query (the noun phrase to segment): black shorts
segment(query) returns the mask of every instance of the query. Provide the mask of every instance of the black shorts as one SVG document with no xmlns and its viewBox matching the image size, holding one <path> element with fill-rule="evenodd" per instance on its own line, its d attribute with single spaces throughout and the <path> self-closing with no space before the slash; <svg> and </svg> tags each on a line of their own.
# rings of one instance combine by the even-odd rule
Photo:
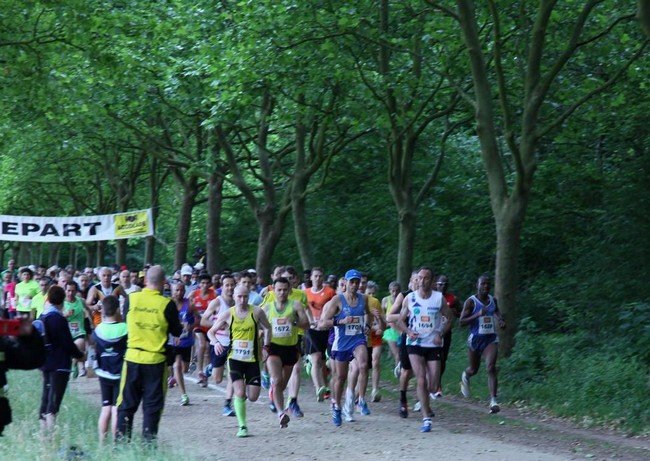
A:
<svg viewBox="0 0 650 461">
<path fill-rule="evenodd" d="M 211 365 L 215 368 L 219 368 L 224 366 L 227 360 L 229 350 L 230 350 L 229 346 L 224 346 L 224 351 L 221 355 L 217 355 L 214 349 L 214 345 L 212 343 L 210 346 L 210 355 Z"/>
<path fill-rule="evenodd" d="M 174 364 L 177 356 L 181 356 L 181 361 L 188 363 L 191 361 L 191 357 L 192 347 L 182 347 L 172 346 L 170 355 L 168 353 L 168 365 L 170 366 Z"/>
<path fill-rule="evenodd" d="M 120 380 L 114 380 L 100 377 L 99 379 L 101 394 L 102 402 L 102 406 L 115 406 L 118 398 L 120 387 Z"/>
<path fill-rule="evenodd" d="M 406 335 L 403 333 L 400 338 L 399 349 L 399 357 L 401 368 L 408 370 L 412 369 L 411 363 L 409 358 L 406 343 Z"/>
<path fill-rule="evenodd" d="M 230 359 L 228 361 L 230 372 L 230 377 L 233 382 L 239 380 L 244 380 L 247 385 L 261 386 L 261 375 L 259 362 L 246 362 Z"/>
<path fill-rule="evenodd" d="M 426 362 L 435 361 L 440 361 L 442 357 L 443 353 L 442 347 L 432 347 L 410 346 L 406 346 L 409 355 L 418 355 L 424 357 Z"/>
<path fill-rule="evenodd" d="M 372 364 L 373 348 L 371 347 L 367 347 L 367 367 L 369 370 L 372 369 Z"/>
<path fill-rule="evenodd" d="M 306 353 L 308 354 L 319 353 L 323 354 L 323 358 L 327 350 L 328 342 L 329 331 L 325 330 L 321 330 L 309 329 L 306 333 L 305 337 Z"/>
<path fill-rule="evenodd" d="M 300 352 L 298 348 L 298 345 L 292 346 L 276 345 L 278 344 L 270 343 L 269 356 L 278 356 L 281 361 L 283 366 L 291 366 L 295 365 L 298 361 L 300 357 Z"/>
</svg>

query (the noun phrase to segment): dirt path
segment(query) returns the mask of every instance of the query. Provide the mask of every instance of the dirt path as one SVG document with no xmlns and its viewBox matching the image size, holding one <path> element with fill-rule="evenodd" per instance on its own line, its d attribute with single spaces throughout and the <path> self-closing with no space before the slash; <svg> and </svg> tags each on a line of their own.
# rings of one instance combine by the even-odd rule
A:
<svg viewBox="0 0 650 461">
<path fill-rule="evenodd" d="M 547 419 L 512 408 L 504 408 L 499 415 L 487 415 L 487 407 L 449 395 L 434 406 L 435 415 L 432 433 L 419 433 L 421 422 L 419 413 L 411 412 L 408 419 L 400 419 L 396 412 L 396 399 L 385 397 L 382 402 L 371 404 L 372 415 L 364 417 L 356 414 L 356 421 L 335 428 L 330 421 L 329 404 L 316 402 L 309 383 L 304 383 L 299 401 L 306 417 L 299 419 L 292 418 L 288 428 L 280 431 L 276 417 L 268 409 L 268 398 L 264 392 L 257 403 L 248 402 L 248 425 L 251 436 L 245 439 L 236 439 L 237 419 L 221 416 L 223 401 L 223 387 L 212 385 L 206 389 L 199 387 L 190 375 L 187 382 L 191 405 L 181 407 L 179 388 L 169 390 L 160 429 L 160 442 L 179 447 L 201 459 L 221 460 L 244 459 L 336 460 L 340 459 L 384 461 L 396 461 L 403 457 L 413 460 L 447 459 L 510 460 L 514 461 L 591 459 L 650 460 L 650 440 L 646 438 L 628 438 L 608 432 L 580 430 L 564 422 Z M 70 390 L 99 405 L 97 379 L 78 379 L 70 384 Z M 135 429 L 140 430 L 140 422 L 136 421 Z"/>
</svg>

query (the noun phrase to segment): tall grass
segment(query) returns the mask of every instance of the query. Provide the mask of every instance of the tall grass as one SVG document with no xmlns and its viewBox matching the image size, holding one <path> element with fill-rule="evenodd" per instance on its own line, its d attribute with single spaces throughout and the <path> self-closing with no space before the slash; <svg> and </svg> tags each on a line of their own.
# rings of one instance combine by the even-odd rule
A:
<svg viewBox="0 0 650 461">
<path fill-rule="evenodd" d="M 11 403 L 14 422 L 5 428 L 4 436 L 0 438 L 0 458 L 4 460 L 19 461 L 25 460 L 54 461 L 68 460 L 127 461 L 172 460 L 181 459 L 191 461 L 192 457 L 173 448 L 160 444 L 156 447 L 148 446 L 135 437 L 132 443 L 114 446 L 108 441 L 103 447 L 99 447 L 97 431 L 97 419 L 99 415 L 99 408 L 75 395 L 68 389 L 64 397 L 55 429 L 50 435 L 42 432 L 38 419 L 42 381 L 40 371 L 10 371 L 9 376 L 8 395 Z"/>
</svg>

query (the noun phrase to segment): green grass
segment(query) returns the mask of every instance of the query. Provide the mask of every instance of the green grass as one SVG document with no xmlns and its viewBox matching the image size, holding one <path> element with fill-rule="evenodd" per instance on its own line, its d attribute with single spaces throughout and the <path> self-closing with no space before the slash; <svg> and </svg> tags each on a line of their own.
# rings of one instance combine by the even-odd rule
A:
<svg viewBox="0 0 650 461">
<path fill-rule="evenodd" d="M 633 433 L 650 433 L 650 407 L 647 403 L 650 395 L 650 384 L 648 380 L 648 367 L 638 357 L 621 355 L 627 351 L 625 347 L 605 347 L 601 349 L 585 349 L 579 337 L 567 335 L 546 335 L 520 333 L 517 338 L 517 345 L 511 357 L 498 359 L 497 366 L 499 370 L 499 403 L 522 405 L 543 410 L 556 416 L 569 418 L 584 427 L 605 427 Z M 460 396 L 459 382 L 462 372 L 467 367 L 467 330 L 456 326 L 453 332 L 453 338 L 446 371 L 442 378 L 443 394 Z M 382 360 L 382 376 L 384 392 L 391 398 L 397 398 L 399 393 L 390 391 L 398 388 L 398 381 L 393 375 L 393 359 L 385 345 Z M 484 361 L 482 361 L 479 372 L 471 379 L 472 401 L 487 405 L 490 400 Z M 414 391 L 410 389 L 408 398 L 411 406 L 415 399 Z"/>
<path fill-rule="evenodd" d="M 5 428 L 4 436 L 0 438 L 0 450 L 3 460 L 21 461 L 26 460 L 60 461 L 65 460 L 129 461 L 193 459 L 186 454 L 163 445 L 153 448 L 141 443 L 135 436 L 132 443 L 115 447 L 109 442 L 103 447 L 99 447 L 97 431 L 97 419 L 99 415 L 99 408 L 67 391 L 58 417 L 56 429 L 52 435 L 46 435 L 41 431 L 38 419 L 38 411 L 40 404 L 42 378 L 39 371 L 10 371 L 9 376 L 8 394 L 11 403 L 14 422 Z M 66 456 L 66 451 L 74 447 L 83 452 L 82 457 Z"/>
</svg>

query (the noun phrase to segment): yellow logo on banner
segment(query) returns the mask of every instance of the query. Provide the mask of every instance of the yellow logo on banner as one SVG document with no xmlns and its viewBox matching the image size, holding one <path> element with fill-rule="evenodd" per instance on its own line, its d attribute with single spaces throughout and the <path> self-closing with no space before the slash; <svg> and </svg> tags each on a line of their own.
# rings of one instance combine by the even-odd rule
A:
<svg viewBox="0 0 650 461">
<path fill-rule="evenodd" d="M 139 211 L 130 213 L 118 214 L 114 216 L 115 230 L 115 238 L 140 237 L 148 235 L 149 227 L 148 211 Z"/>
</svg>

